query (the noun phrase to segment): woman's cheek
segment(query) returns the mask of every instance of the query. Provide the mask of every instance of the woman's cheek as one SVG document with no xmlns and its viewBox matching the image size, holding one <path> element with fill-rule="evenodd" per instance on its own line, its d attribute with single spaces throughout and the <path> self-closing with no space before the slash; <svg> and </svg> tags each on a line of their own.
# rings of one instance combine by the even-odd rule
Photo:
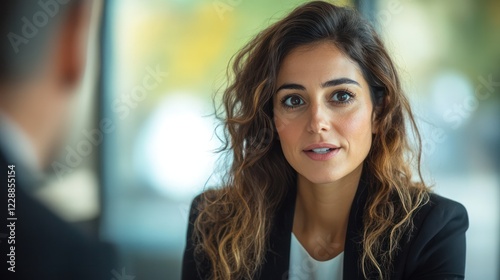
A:
<svg viewBox="0 0 500 280">
<path fill-rule="evenodd" d="M 284 153 L 293 153 L 294 148 L 296 148 L 299 143 L 302 131 L 301 130 L 301 126 L 299 122 L 295 119 L 291 119 L 280 116 L 275 116 L 275 123 L 281 145 Z"/>
<path fill-rule="evenodd" d="M 278 131 L 279 139 L 283 147 L 290 147 L 295 145 L 298 140 L 299 136 L 298 133 L 298 129 L 294 129 L 295 126 L 283 124 L 279 130 Z"/>
<path fill-rule="evenodd" d="M 274 118 L 274 120 L 277 132 L 280 133 L 284 131 L 289 123 L 289 121 L 278 115 L 275 115 Z"/>
<path fill-rule="evenodd" d="M 346 138 L 350 144 L 351 147 L 349 148 L 357 148 L 351 146 L 356 144 L 361 145 L 365 142 L 370 140 L 372 132 L 371 121 L 371 115 L 363 111 L 358 111 L 343 118 L 339 120 L 338 124 L 339 130 L 344 138 Z"/>
</svg>

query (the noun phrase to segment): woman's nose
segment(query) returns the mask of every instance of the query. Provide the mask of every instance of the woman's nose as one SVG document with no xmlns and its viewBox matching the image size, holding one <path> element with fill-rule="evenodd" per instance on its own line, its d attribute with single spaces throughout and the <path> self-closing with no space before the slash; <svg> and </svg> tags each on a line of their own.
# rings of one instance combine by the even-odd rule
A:
<svg viewBox="0 0 500 280">
<path fill-rule="evenodd" d="M 331 112 L 329 112 L 325 105 L 319 104 L 313 104 L 310 108 L 310 113 L 309 111 L 310 118 L 308 126 L 308 131 L 311 133 L 317 133 L 326 132 L 330 130 L 330 123 L 329 121 Z"/>
</svg>

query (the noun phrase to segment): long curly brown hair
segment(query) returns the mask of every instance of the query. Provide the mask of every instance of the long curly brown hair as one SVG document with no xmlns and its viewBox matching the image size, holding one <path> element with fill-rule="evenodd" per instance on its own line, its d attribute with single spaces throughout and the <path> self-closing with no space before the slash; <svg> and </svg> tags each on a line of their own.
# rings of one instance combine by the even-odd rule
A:
<svg viewBox="0 0 500 280">
<path fill-rule="evenodd" d="M 386 279 L 402 236 L 412 230 L 412 216 L 418 208 L 428 201 L 429 190 L 423 181 L 420 169 L 420 137 L 409 103 L 402 90 L 396 69 L 379 37 L 370 24 L 351 8 L 335 6 L 327 2 L 315 1 L 301 5 L 289 14 L 260 33 L 235 55 L 229 75 L 230 82 L 222 97 L 223 121 L 226 143 L 222 150 L 230 152 L 232 158 L 222 187 L 204 192 L 194 226 L 193 238 L 196 242 L 195 255 L 209 261 L 211 279 L 253 279 L 263 262 L 268 243 L 268 238 L 274 213 L 291 185 L 296 183 L 296 172 L 286 161 L 279 143 L 273 120 L 273 99 L 278 71 L 285 56 L 296 47 L 323 41 L 331 42 L 346 55 L 358 64 L 370 87 L 376 115 L 377 133 L 373 135 L 372 147 L 364 163 L 364 172 L 368 172 L 372 179 L 367 204 L 364 210 L 363 249 L 360 266 L 366 278 Z M 416 144 L 412 146 L 409 135 L 416 139 Z M 411 180 L 416 169 L 417 181 Z M 411 136 L 407 128 L 408 124 L 412 130 Z"/>
</svg>

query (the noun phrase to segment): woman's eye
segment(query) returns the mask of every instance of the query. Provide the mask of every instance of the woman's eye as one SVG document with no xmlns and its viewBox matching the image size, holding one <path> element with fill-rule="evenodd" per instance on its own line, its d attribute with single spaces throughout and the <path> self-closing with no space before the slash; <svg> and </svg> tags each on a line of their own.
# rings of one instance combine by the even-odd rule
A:
<svg viewBox="0 0 500 280">
<path fill-rule="evenodd" d="M 346 103 L 350 101 L 352 97 L 353 96 L 349 93 L 345 91 L 339 91 L 332 96 L 332 100 L 335 102 L 342 103 Z"/>
<path fill-rule="evenodd" d="M 296 107 L 304 104 L 304 102 L 300 97 L 296 96 L 288 96 L 290 97 L 286 97 L 283 101 L 283 104 L 289 107 Z"/>
</svg>

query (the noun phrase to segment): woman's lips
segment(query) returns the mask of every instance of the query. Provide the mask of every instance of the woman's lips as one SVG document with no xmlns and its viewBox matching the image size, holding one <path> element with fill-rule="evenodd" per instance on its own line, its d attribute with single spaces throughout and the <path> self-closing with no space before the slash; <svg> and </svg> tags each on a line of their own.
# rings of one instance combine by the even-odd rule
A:
<svg viewBox="0 0 500 280">
<path fill-rule="evenodd" d="M 339 148 L 338 146 L 325 142 L 321 142 L 323 143 L 317 143 L 306 146 L 303 150 L 306 151 L 321 148 L 329 148 L 334 149 Z"/>
<path fill-rule="evenodd" d="M 340 148 L 327 148 L 323 147 L 321 148 L 317 148 L 306 150 L 304 150 L 304 152 L 307 156 L 313 160 L 319 161 L 323 161 L 328 160 L 334 157 L 340 150 Z"/>
</svg>

